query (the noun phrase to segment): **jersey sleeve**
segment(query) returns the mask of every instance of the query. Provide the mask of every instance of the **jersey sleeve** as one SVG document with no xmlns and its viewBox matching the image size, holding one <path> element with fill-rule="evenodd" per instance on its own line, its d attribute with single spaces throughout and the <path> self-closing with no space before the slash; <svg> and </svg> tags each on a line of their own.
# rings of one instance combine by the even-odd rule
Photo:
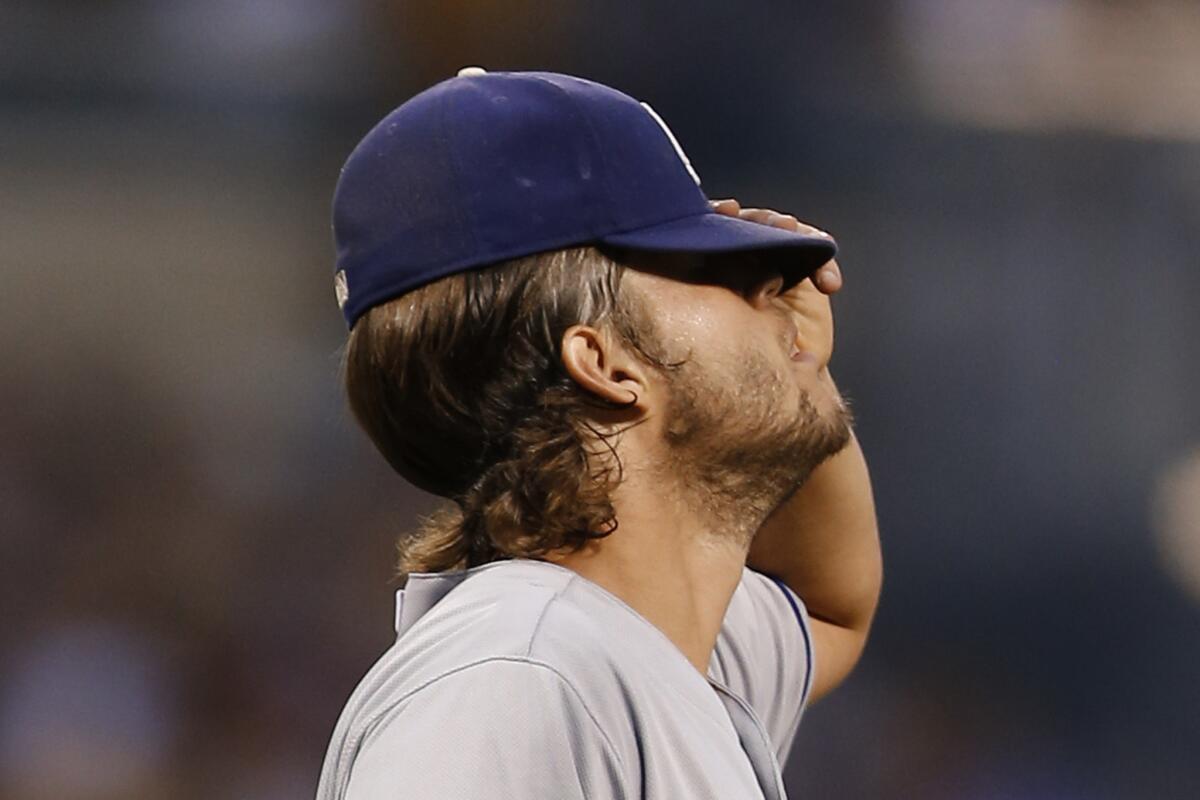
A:
<svg viewBox="0 0 1200 800">
<path fill-rule="evenodd" d="M 745 567 L 742 577 L 733 595 L 717 639 L 709 670 L 710 677 L 722 683 L 748 703 L 765 727 L 781 765 L 787 760 L 810 691 L 815 667 L 809 618 L 802 600 L 781 581 Z"/>
<path fill-rule="evenodd" d="M 442 800 L 446 798 L 516 800 L 551 797 L 566 800 L 626 800 L 621 766 L 613 746 L 574 690 L 553 668 L 535 662 L 495 659 L 466 667 L 436 680 L 401 703 L 367 736 L 352 766 L 345 800 Z"/>
</svg>

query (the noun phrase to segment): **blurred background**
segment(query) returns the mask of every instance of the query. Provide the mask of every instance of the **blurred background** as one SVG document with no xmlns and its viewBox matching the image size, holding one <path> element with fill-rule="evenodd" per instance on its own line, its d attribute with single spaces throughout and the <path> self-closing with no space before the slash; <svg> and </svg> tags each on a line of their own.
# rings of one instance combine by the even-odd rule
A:
<svg viewBox="0 0 1200 800">
<path fill-rule="evenodd" d="M 333 296 L 329 201 L 340 164 L 367 128 L 404 99 L 470 63 L 493 69 L 546 68 L 596 78 L 653 104 L 683 143 L 709 194 L 789 211 L 836 234 L 848 285 L 835 304 L 839 327 L 834 373 L 853 402 L 875 481 L 888 575 L 873 640 L 854 678 L 807 714 L 785 776 L 794 798 L 1200 798 L 1200 34 L 1200 4 L 1184 0 L 1068 0 L 695 3 L 506 0 L 0 0 L 0 796 L 12 800 L 138 798 L 291 798 L 312 796 L 332 725 L 355 683 L 392 639 L 393 539 L 437 503 L 392 475 L 348 417 L 336 378 L 344 327 Z"/>
</svg>

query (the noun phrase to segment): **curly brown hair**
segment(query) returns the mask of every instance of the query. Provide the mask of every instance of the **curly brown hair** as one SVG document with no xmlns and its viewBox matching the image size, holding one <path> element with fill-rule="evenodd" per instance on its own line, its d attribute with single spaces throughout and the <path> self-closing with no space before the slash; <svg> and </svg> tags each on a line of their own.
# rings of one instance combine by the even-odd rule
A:
<svg viewBox="0 0 1200 800">
<path fill-rule="evenodd" d="M 445 277 L 371 309 L 357 321 L 347 343 L 343 360 L 344 384 L 354 416 L 395 471 L 418 487 L 454 501 L 420 520 L 418 528 L 399 538 L 398 574 L 447 571 L 514 557 L 533 557 L 564 548 L 575 550 L 616 530 L 617 522 L 610 497 L 624 473 L 611 439 L 630 426 L 604 432 L 592 420 L 591 409 L 621 409 L 634 405 L 606 401 L 581 388 L 566 372 L 561 359 L 562 336 L 572 324 L 606 326 L 647 365 L 660 370 L 675 369 L 656 347 L 653 320 L 638 294 L 620 289 L 627 268 L 610 253 L 588 246 L 541 253 Z"/>
</svg>

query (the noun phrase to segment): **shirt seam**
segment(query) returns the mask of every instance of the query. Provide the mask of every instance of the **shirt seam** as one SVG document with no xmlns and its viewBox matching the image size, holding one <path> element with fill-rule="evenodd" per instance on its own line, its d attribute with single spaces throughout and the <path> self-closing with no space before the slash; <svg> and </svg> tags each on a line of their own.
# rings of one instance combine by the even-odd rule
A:
<svg viewBox="0 0 1200 800">
<path fill-rule="evenodd" d="M 356 749 L 360 749 L 362 743 L 384 718 L 390 714 L 402 703 L 413 698 L 418 693 L 443 679 L 477 666 L 497 662 L 519 663 L 546 669 L 553 674 L 567 687 L 583 709 L 602 739 L 607 750 L 624 772 L 626 768 L 619 752 L 577 688 L 553 665 L 533 658 L 520 656 L 490 656 L 454 668 L 431 678 L 396 699 L 374 715 L 363 727 L 363 731 L 358 738 L 360 744 Z"/>
<path fill-rule="evenodd" d="M 554 593 L 544 604 L 536 620 L 531 632 L 524 656 L 528 658 L 532 658 L 532 651 L 535 639 L 549 611 L 550 607 L 579 577 L 577 574 L 571 574 L 566 581 L 559 586 Z"/>
</svg>

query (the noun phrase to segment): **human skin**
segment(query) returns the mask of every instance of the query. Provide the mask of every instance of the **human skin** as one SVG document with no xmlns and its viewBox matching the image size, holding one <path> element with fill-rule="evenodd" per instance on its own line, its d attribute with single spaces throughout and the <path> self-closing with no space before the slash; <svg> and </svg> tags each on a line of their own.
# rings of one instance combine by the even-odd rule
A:
<svg viewBox="0 0 1200 800">
<path fill-rule="evenodd" d="M 752 568 L 778 576 L 803 598 L 812 619 L 812 630 L 818 666 L 810 699 L 819 699 L 841 683 L 855 666 L 866 644 L 881 589 L 882 563 L 877 521 L 868 467 L 857 437 L 852 435 L 845 448 L 818 467 L 799 491 L 768 517 L 756 534 L 748 552 L 747 564 Z M 842 289 L 843 277 L 836 261 L 831 261 L 814 274 L 811 288 L 802 283 L 787 299 L 797 313 L 803 333 L 810 341 L 827 334 L 826 365 L 833 347 L 833 320 L 828 296 Z M 718 211 L 787 229 L 813 233 L 817 230 L 789 215 L 780 215 L 768 209 L 742 209 L 732 200 L 718 204 Z M 826 366 L 824 375 L 832 381 Z"/>
<path fill-rule="evenodd" d="M 832 260 L 811 277 L 783 292 L 783 280 L 764 263 L 745 256 L 705 260 L 679 253 L 636 256 L 622 286 L 642 297 L 652 309 L 659 343 L 667 354 L 687 362 L 677 376 L 650 368 L 604 327 L 576 325 L 564 332 L 562 358 L 568 373 L 585 391 L 630 407 L 596 414 L 595 425 L 620 433 L 614 438 L 624 477 L 612 496 L 618 530 L 576 552 L 549 553 L 545 558 L 572 569 L 616 595 L 665 633 L 699 672 L 705 675 L 725 613 L 745 565 L 781 578 L 805 601 L 811 616 L 817 670 L 811 700 L 826 694 L 846 677 L 862 652 L 878 598 L 882 567 L 870 483 L 861 450 L 849 427 L 849 414 L 828 369 L 834 343 L 830 295 L 843 287 L 840 269 Z M 713 205 L 717 212 L 787 229 L 821 233 L 790 216 L 721 201 Z"/>
</svg>

